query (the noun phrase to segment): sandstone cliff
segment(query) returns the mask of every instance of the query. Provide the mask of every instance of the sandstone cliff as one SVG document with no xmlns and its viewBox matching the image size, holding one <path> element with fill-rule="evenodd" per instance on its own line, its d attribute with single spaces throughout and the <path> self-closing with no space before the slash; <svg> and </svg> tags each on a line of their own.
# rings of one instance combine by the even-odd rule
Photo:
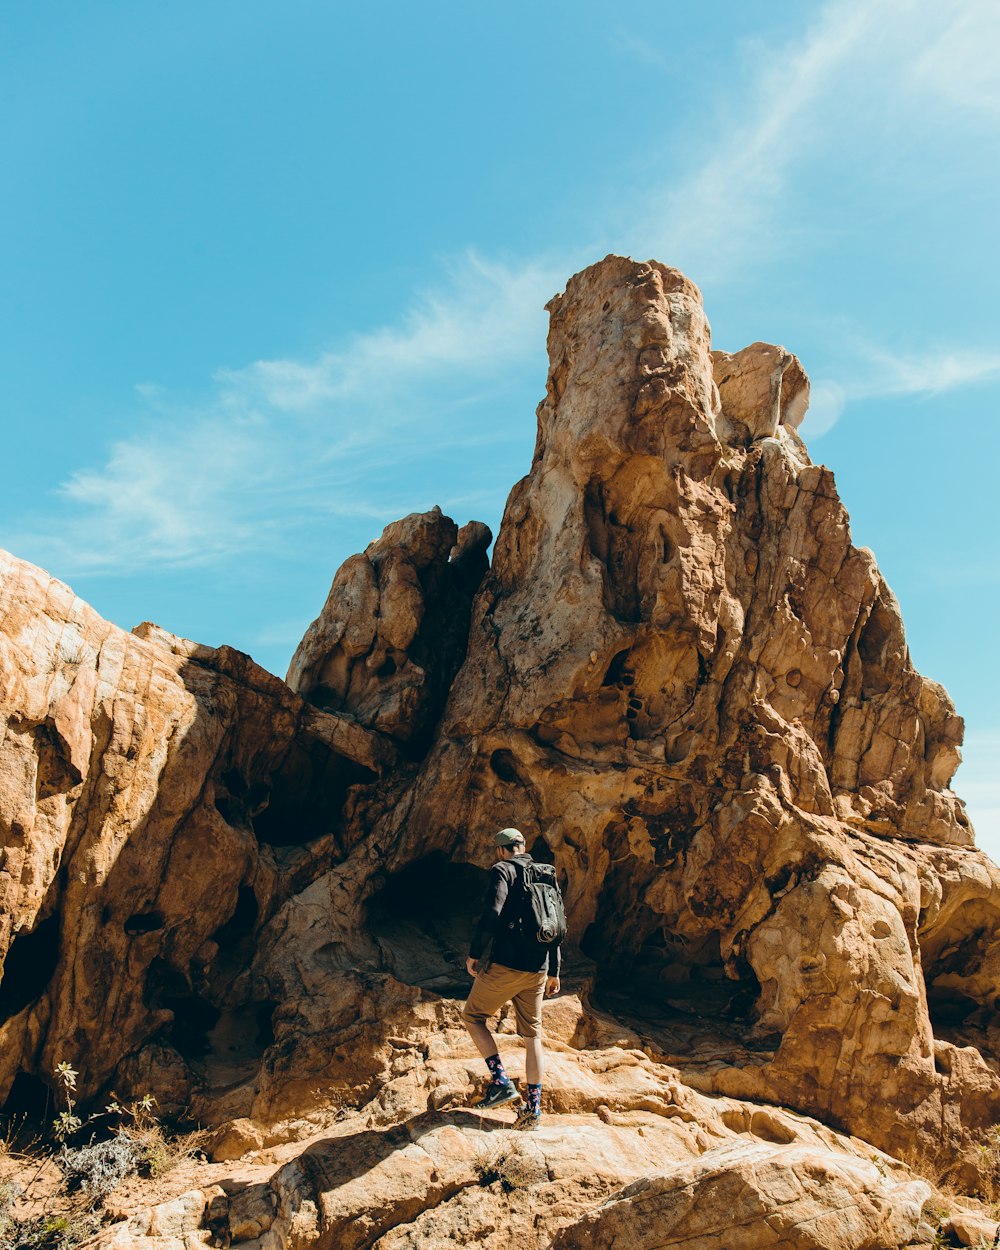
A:
<svg viewBox="0 0 1000 1250">
<path fill-rule="evenodd" d="M 870 552 L 854 547 L 830 470 L 812 464 L 798 430 L 808 403 L 808 378 L 792 354 L 760 342 L 734 354 L 713 351 L 699 291 L 675 269 L 611 256 L 575 277 L 550 305 L 549 374 L 531 470 L 512 490 L 490 564 L 488 529 L 431 513 L 404 518 L 342 567 L 283 684 L 234 651 L 203 648 L 144 625 L 130 636 L 108 624 L 47 575 L 7 556 L 0 568 L 0 703 L 8 720 L 0 749 L 0 1097 L 30 1110 L 58 1060 L 81 1069 L 84 1094 L 153 1092 L 164 1108 L 219 1126 L 210 1166 L 173 1233 L 265 1246 L 608 1245 L 891 1247 L 929 1240 L 920 1206 L 931 1190 L 909 1168 L 985 1193 L 994 1182 L 986 1134 L 1000 1119 L 1000 871 L 979 851 L 952 782 L 963 729 L 945 690 L 912 669 L 898 607 Z M 550 1122 L 532 1143 L 510 1145 L 530 1174 L 502 1209 L 475 1177 L 491 1124 L 454 1108 L 470 1095 L 480 1066 L 458 1023 L 465 942 L 489 860 L 488 832 L 513 823 L 560 872 L 571 926 L 567 994 L 548 1008 Z M 156 1236 L 153 1216 L 105 1233 L 118 1246 Z"/>
</svg>

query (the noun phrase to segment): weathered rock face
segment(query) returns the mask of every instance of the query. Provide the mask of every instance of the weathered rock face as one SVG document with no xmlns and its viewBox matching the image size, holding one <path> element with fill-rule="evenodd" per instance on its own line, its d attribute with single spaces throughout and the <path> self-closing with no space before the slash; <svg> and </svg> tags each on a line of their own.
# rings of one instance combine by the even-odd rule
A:
<svg viewBox="0 0 1000 1250">
<path fill-rule="evenodd" d="M 486 525 L 472 521 L 461 530 L 437 508 L 426 514 L 414 514 L 392 525 L 362 554 L 349 559 L 337 573 L 321 615 L 311 626 L 292 659 L 287 679 L 290 687 L 321 707 L 351 713 L 357 720 L 418 748 L 427 744 L 442 709 L 451 682 L 465 655 L 471 601 L 487 569 L 487 549 L 493 537 Z"/>
<path fill-rule="evenodd" d="M 358 1139 L 314 1145 L 269 1184 L 266 1219 L 230 1211 L 239 1228 L 269 1228 L 262 1245 L 434 1246 L 436 1204 L 447 1202 L 467 1244 L 590 1244 L 651 1245 L 665 1227 L 679 1246 L 919 1244 L 921 1188 L 903 1168 L 891 1177 L 831 1130 L 822 1141 L 775 1126 L 764 1104 L 781 1104 L 967 1185 L 985 1185 L 982 1133 L 1000 1119 L 1000 871 L 978 850 L 952 781 L 963 728 L 944 690 L 911 667 L 898 607 L 870 552 L 854 547 L 830 471 L 812 464 L 798 431 L 809 398 L 806 374 L 790 352 L 765 344 L 714 354 L 698 289 L 666 266 L 610 257 L 573 278 L 551 304 L 550 371 L 531 471 L 512 491 L 489 568 L 485 525 L 457 526 L 437 510 L 404 518 L 342 567 L 283 684 L 230 650 L 212 651 L 144 627 L 131 636 L 111 627 L 38 570 L 8 559 L 0 595 L 5 733 L 0 749 L 2 941 L 13 940 L 0 986 L 0 1092 L 67 1059 L 86 1072 L 86 1093 L 110 1082 L 221 1124 L 216 1158 L 309 1136 L 337 1108 Z M 535 1189 L 513 1242 L 469 1181 L 469 1139 L 451 1133 L 440 1109 L 466 1088 L 455 1002 L 464 995 L 463 955 L 494 828 L 514 824 L 559 869 L 571 924 L 568 981 L 581 995 L 567 1028 L 565 1002 L 548 1009 L 548 1028 L 564 1049 L 546 1089 L 567 1130 L 628 1129 L 628 1147 L 600 1130 L 586 1149 L 612 1157 L 590 1205 L 628 1185 L 609 1206 L 583 1214 L 585 1183 Z M 631 1119 L 652 1109 L 671 1129 L 652 1155 Z M 743 1221 L 723 1238 L 691 1194 Z M 375 1169 L 397 1199 L 379 1208 L 359 1176 Z M 728 1100 L 727 1132 L 713 1132 L 715 1099 Z M 567 1163 L 554 1144 L 544 1152 L 550 1180 Z"/>
<path fill-rule="evenodd" d="M 0 748 L 0 954 L 5 960 L 0 992 L 0 1096 L 6 1096 L 18 1074 L 49 1074 L 58 1060 L 80 1068 L 83 1095 L 96 1092 L 149 1041 L 181 1104 L 211 1082 L 203 1062 L 218 1034 L 222 1067 L 217 1084 L 257 1068 L 276 1003 L 253 999 L 238 981 L 254 949 L 254 935 L 282 901 L 324 870 L 336 854 L 337 830 L 348 787 L 374 778 L 394 756 L 389 743 L 352 722 L 307 706 L 282 683 L 236 651 L 199 647 L 143 625 L 130 635 L 110 625 L 48 575 L 3 553 L 0 557 L 0 700 L 6 716 Z M 243 1034 L 235 1051 L 228 1045 L 230 1033 Z"/>
<path fill-rule="evenodd" d="M 771 1099 L 832 1119 L 892 1150 L 972 1160 L 966 1132 L 1000 1119 L 1000 1080 L 980 1055 L 936 1044 L 927 999 L 991 1011 L 1000 883 L 995 866 L 975 851 L 962 805 L 948 789 L 963 728 L 944 691 L 912 670 L 897 606 L 868 551 L 854 548 L 830 471 L 812 465 L 793 425 L 781 422 L 781 394 L 793 410 L 804 392 L 797 365 L 782 349 L 755 348 L 713 362 L 698 291 L 675 270 L 611 258 L 574 278 L 551 306 L 550 376 L 531 473 L 511 493 L 490 571 L 474 607 L 468 659 L 454 682 L 436 743 L 403 802 L 376 821 L 374 835 L 393 871 L 434 851 L 484 864 L 483 832 L 514 823 L 553 854 L 563 876 L 573 936 L 609 978 L 631 974 L 648 999 L 732 1015 L 743 1006 L 759 1051 L 749 1059 L 690 1075 L 705 1087 Z M 973 931 L 960 938 L 962 903 L 975 899 Z M 747 417 L 754 402 L 768 409 L 757 423 Z"/>
</svg>

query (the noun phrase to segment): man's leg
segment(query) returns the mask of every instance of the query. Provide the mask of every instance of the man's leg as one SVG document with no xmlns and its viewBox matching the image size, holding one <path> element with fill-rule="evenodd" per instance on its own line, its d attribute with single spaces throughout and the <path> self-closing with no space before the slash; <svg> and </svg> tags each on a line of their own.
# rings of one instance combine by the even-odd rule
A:
<svg viewBox="0 0 1000 1250">
<path fill-rule="evenodd" d="M 544 1070 L 544 1065 L 542 1039 L 538 1038 L 524 1038 L 526 1057 L 526 1080 L 529 1085 L 535 1084 L 540 1086 L 543 1080 Z"/>
<path fill-rule="evenodd" d="M 490 1031 L 486 1025 L 478 1020 L 466 1019 L 465 1024 L 469 1034 L 483 1058 L 487 1059 L 498 1053 L 498 1048 Z"/>
<path fill-rule="evenodd" d="M 541 1093 L 544 1068 L 541 1013 L 545 981 L 545 973 L 533 977 L 513 1001 L 518 1029 L 525 1046 L 526 1080 L 525 1100 L 527 1105 L 526 1110 L 518 1119 L 516 1127 L 523 1128 L 537 1127 L 541 1113 Z"/>
<path fill-rule="evenodd" d="M 509 999 L 507 983 L 512 975 L 509 970 L 494 966 L 477 976 L 462 1013 L 463 1022 L 490 1071 L 491 1081 L 484 1098 L 477 1106 L 494 1106 L 517 1099 L 518 1094 L 502 1063 L 493 1037 L 485 1022 Z"/>
</svg>

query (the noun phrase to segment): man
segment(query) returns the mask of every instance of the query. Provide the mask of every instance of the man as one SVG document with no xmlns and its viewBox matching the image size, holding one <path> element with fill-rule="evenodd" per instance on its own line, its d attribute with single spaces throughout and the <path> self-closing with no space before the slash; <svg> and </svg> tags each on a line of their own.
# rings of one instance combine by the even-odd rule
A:
<svg viewBox="0 0 1000 1250">
<path fill-rule="evenodd" d="M 543 996 L 559 993 L 561 957 L 559 944 L 544 945 L 522 930 L 518 923 L 523 894 L 518 869 L 534 862 L 526 852 L 524 837 L 517 829 L 505 828 L 494 835 L 497 863 L 491 868 L 484 909 L 470 946 L 467 969 L 475 981 L 462 1013 L 463 1020 L 490 1072 L 491 1080 L 484 1097 L 474 1106 L 495 1107 L 519 1099 L 519 1094 L 507 1074 L 486 1021 L 508 1002 L 513 1002 L 518 1035 L 524 1040 L 526 1054 L 527 1104 L 518 1117 L 514 1127 L 524 1130 L 534 1130 L 540 1125 L 543 1070 L 541 1010 Z M 493 946 L 487 964 L 479 963 L 491 941 Z"/>
</svg>

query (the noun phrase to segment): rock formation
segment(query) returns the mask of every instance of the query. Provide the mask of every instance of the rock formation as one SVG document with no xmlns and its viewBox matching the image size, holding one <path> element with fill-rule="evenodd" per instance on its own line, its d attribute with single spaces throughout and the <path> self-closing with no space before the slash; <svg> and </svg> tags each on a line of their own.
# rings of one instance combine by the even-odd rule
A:
<svg viewBox="0 0 1000 1250">
<path fill-rule="evenodd" d="M 6 730 L 0 749 L 0 954 L 0 1095 L 29 1106 L 58 1060 L 82 1069 L 85 1094 L 153 1091 L 163 1106 L 217 1125 L 213 1169 L 252 1151 L 242 1182 L 212 1171 L 176 1229 L 179 1247 L 221 1221 L 235 1245 L 419 1247 L 450 1239 L 483 1246 L 659 1245 L 889 1247 L 930 1241 L 920 1208 L 931 1190 L 907 1166 L 984 1193 L 994 1184 L 986 1134 L 1000 1119 L 1000 871 L 979 851 L 952 782 L 963 728 L 945 691 L 912 669 L 898 606 L 869 551 L 854 547 L 830 470 L 812 464 L 798 430 L 809 399 L 805 370 L 786 349 L 758 343 L 734 354 L 713 351 L 699 291 L 675 269 L 611 256 L 575 277 L 551 303 L 550 368 L 531 471 L 511 492 L 490 565 L 485 525 L 457 526 L 437 510 L 404 518 L 342 567 L 283 684 L 234 651 L 199 647 L 144 625 L 130 636 L 102 621 L 58 582 L 10 557 L 0 567 L 0 638 Z M 560 872 L 571 926 L 567 996 L 549 1007 L 551 1129 L 515 1151 L 529 1174 L 498 1225 L 496 1195 L 476 1183 L 477 1151 L 490 1150 L 479 1119 L 448 1108 L 469 1094 L 479 1068 L 458 1021 L 465 939 L 490 856 L 487 833 L 513 823 Z M 104 1244 L 137 1245 L 153 1226 L 144 1215 Z"/>
</svg>

